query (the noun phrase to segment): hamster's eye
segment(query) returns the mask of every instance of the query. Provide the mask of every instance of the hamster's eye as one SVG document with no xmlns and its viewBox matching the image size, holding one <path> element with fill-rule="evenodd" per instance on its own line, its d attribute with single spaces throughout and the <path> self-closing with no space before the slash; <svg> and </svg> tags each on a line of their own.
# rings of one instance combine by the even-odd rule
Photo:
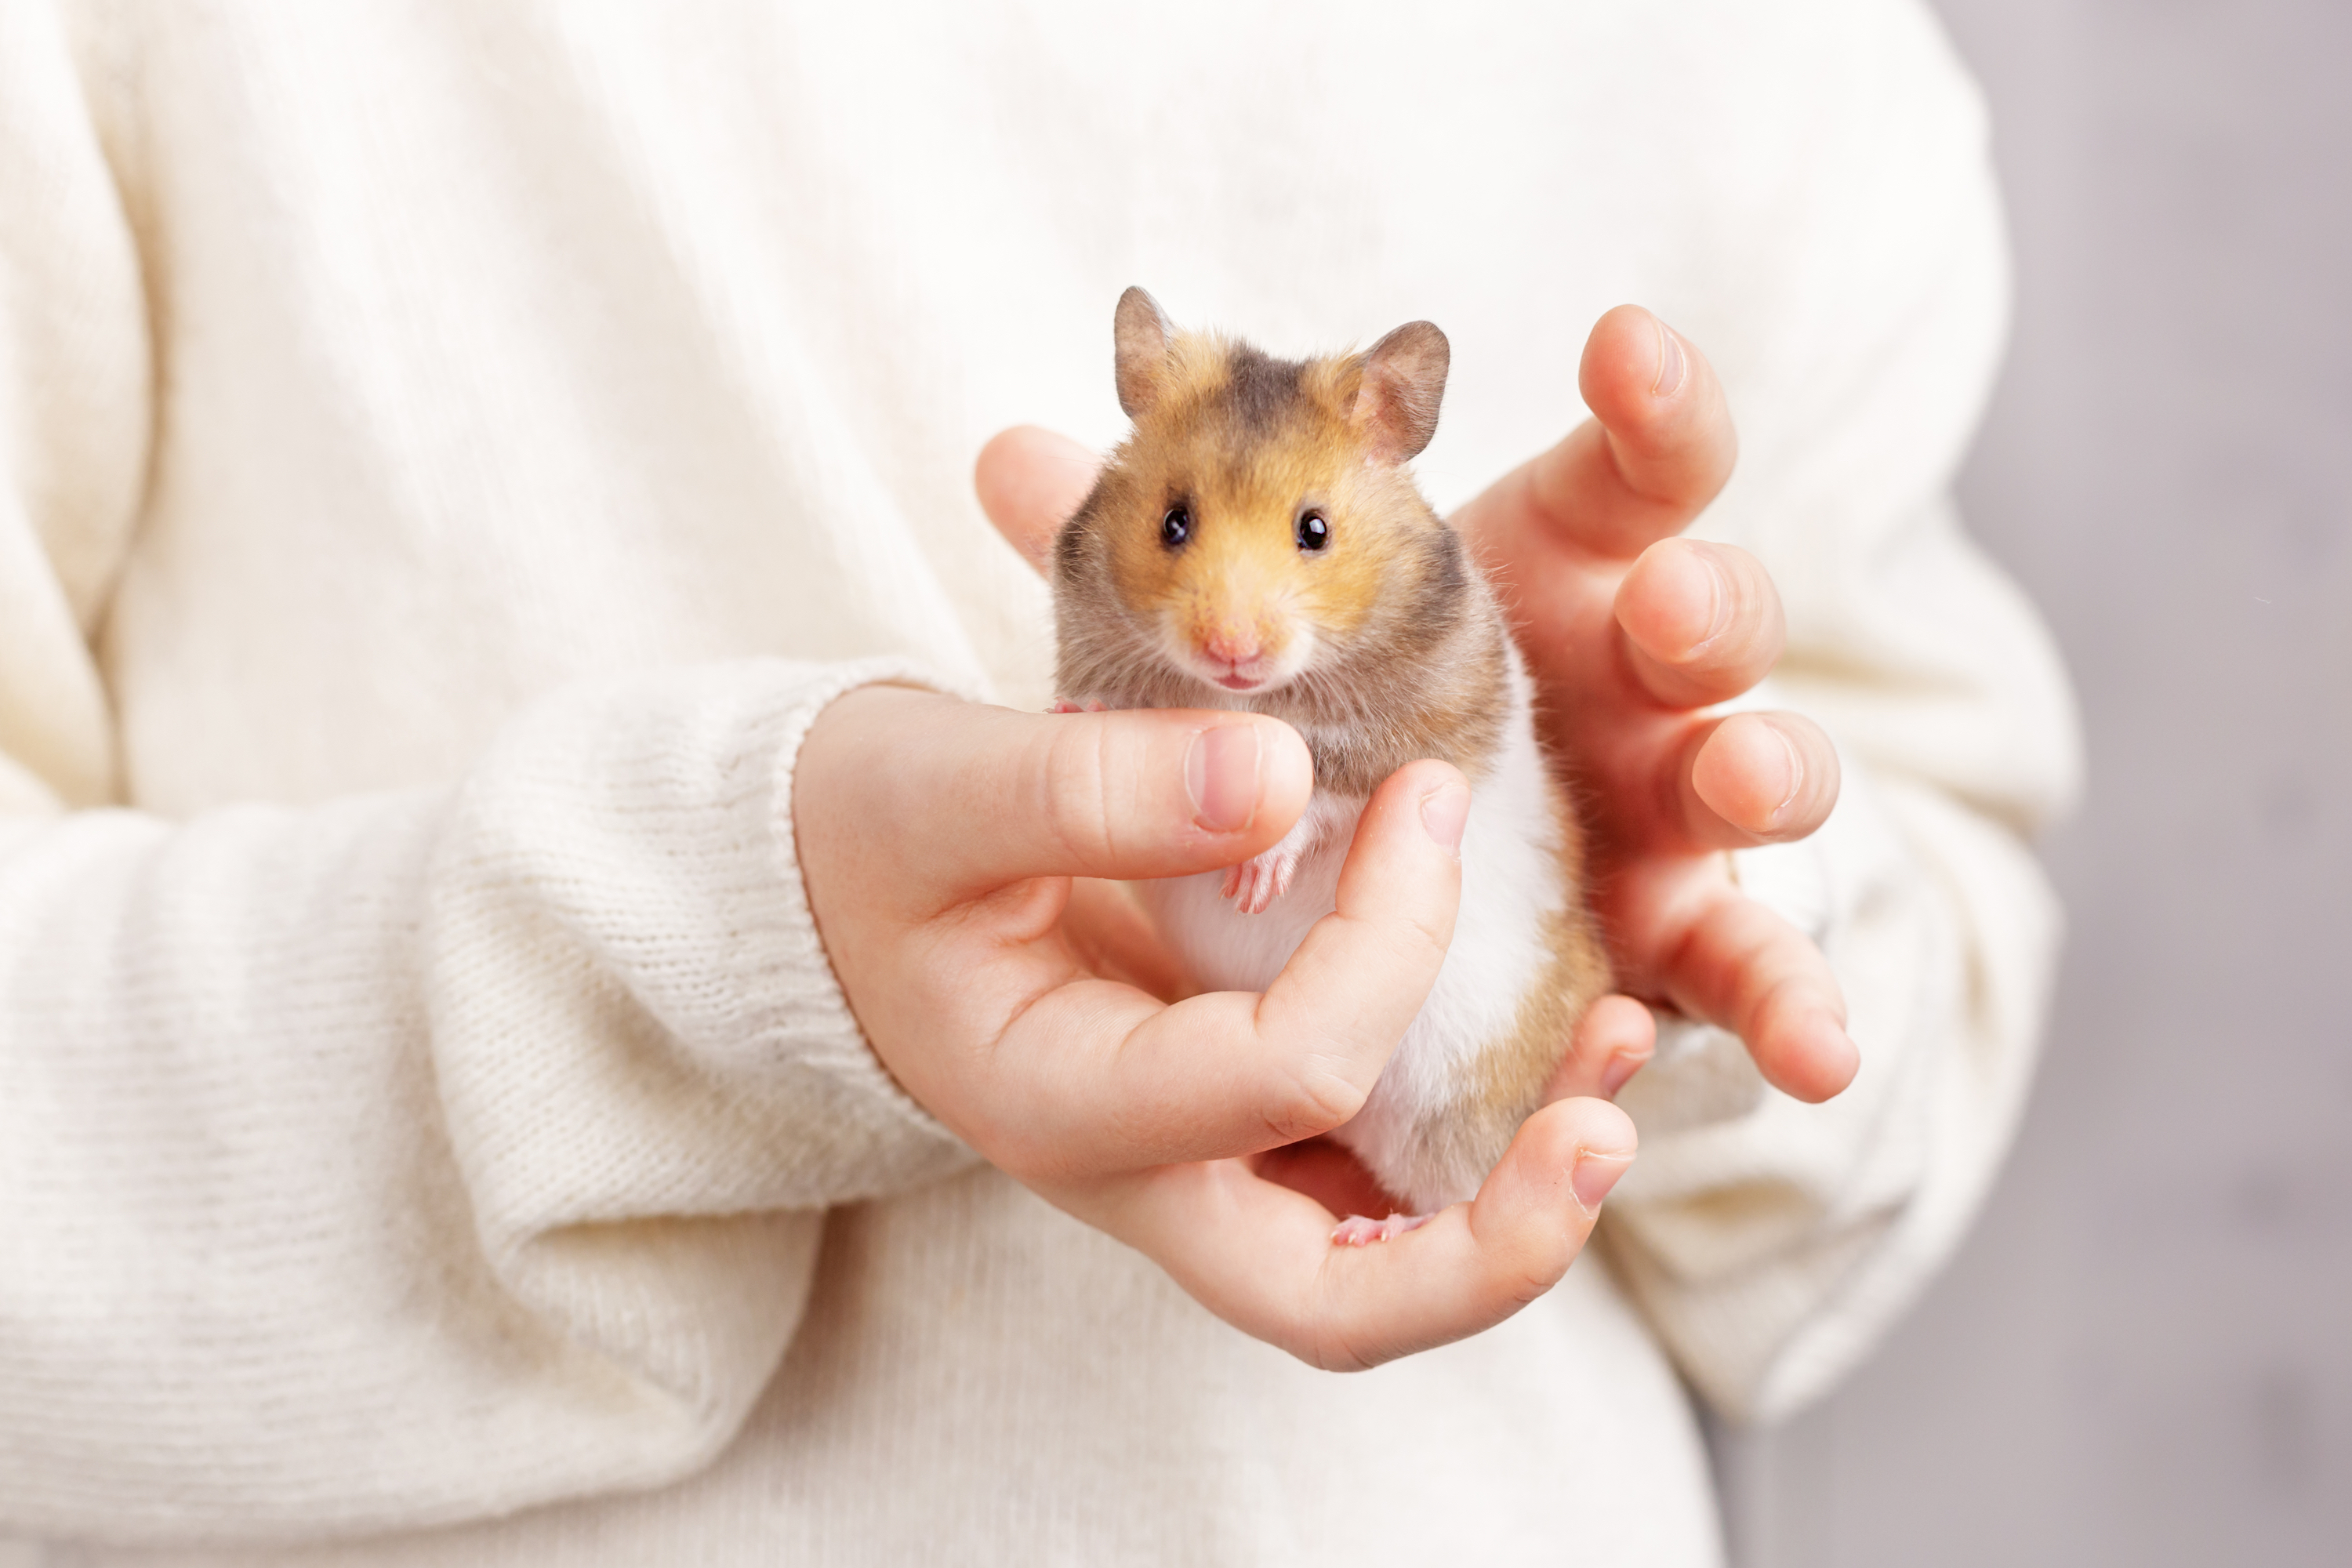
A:
<svg viewBox="0 0 2352 1568">
<path fill-rule="evenodd" d="M 1298 547 L 1302 551 L 1318 552 L 1327 548 L 1330 542 L 1331 534 L 1330 525 L 1319 511 L 1310 510 L 1301 514 L 1296 526 L 1296 535 Z"/>
<path fill-rule="evenodd" d="M 1163 544 L 1171 549 L 1185 544 L 1192 531 L 1192 519 L 1187 506 L 1180 504 L 1169 509 L 1163 516 L 1160 525 L 1160 538 Z"/>
</svg>

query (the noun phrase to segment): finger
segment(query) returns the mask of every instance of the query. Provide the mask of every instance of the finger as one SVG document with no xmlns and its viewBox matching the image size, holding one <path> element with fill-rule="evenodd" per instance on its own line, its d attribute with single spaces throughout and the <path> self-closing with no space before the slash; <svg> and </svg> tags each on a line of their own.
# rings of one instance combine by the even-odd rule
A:
<svg viewBox="0 0 2352 1568">
<path fill-rule="evenodd" d="M 1379 788 L 1366 805 L 1337 885 L 1335 910 L 1316 924 L 1255 1005 L 1258 1028 L 1276 1036 L 1310 1037 L 1328 1030 L 1335 1044 L 1353 1036 L 1395 1044 L 1420 1009 L 1450 943 L 1460 895 L 1460 846 L 1470 806 L 1470 787 L 1456 770 L 1443 763 L 1423 760 L 1400 770 Z M 1377 972 L 1381 983 L 1367 986 L 1365 978 Z"/>
<path fill-rule="evenodd" d="M 1070 1207 L 1153 1257 L 1184 1289 L 1225 1321 L 1321 1368 L 1358 1370 L 1472 1335 L 1512 1315 L 1554 1286 L 1583 1248 L 1603 1198 L 1634 1156 L 1635 1132 L 1622 1111 L 1589 1098 L 1554 1103 L 1528 1119 L 1472 1204 L 1453 1205 L 1407 1235 L 1359 1248 L 1331 1243 L 1332 1213 L 1307 1196 L 1252 1176 L 1238 1162 L 1172 1168 L 1085 1195 Z"/>
<path fill-rule="evenodd" d="M 1800 1100 L 1816 1102 L 1831 1098 L 1849 1085 L 1860 1065 L 1858 1050 L 1844 1030 L 1845 1011 L 1842 990 L 1820 949 L 1792 926 L 1755 900 L 1725 887 L 1701 901 L 1658 978 L 1667 997 L 1685 1013 L 1731 1030 L 1741 1038 L 1768 1082 Z"/>
<path fill-rule="evenodd" d="M 1486 551 L 1505 559 L 1564 544 L 1607 560 L 1630 560 L 1653 542 L 1680 531 L 1724 487 L 1737 456 L 1737 439 L 1720 384 L 1706 358 L 1649 311 L 1628 304 L 1604 314 L 1591 334 L 1580 366 L 1579 389 L 1594 417 L 1473 503 L 1460 521 Z"/>
<path fill-rule="evenodd" d="M 1596 1000 L 1578 1023 L 1570 1048 L 1546 1087 L 1544 1101 L 1585 1097 L 1612 1099 L 1654 1053 L 1656 1035 L 1654 1019 L 1647 1007 L 1631 996 L 1614 994 Z"/>
<path fill-rule="evenodd" d="M 1005 1110 L 1003 1127 L 982 1130 L 992 1160 L 1017 1176 L 1043 1180 L 1254 1153 L 1323 1132 L 1352 1118 L 1426 998 L 1450 941 L 1459 892 L 1458 847 L 1469 792 L 1459 773 L 1444 763 L 1422 761 L 1394 773 L 1368 802 L 1339 877 L 1335 910 L 1316 923 L 1265 993 L 1212 992 L 1161 1008 L 1139 1006 L 1134 992 L 1092 981 L 1059 986 L 1016 1017 L 997 1049 L 993 1096 Z"/>
<path fill-rule="evenodd" d="M 983 446 L 975 463 L 974 487 L 984 511 L 1004 537 L 1036 568 L 1044 572 L 1052 540 L 1090 491 L 1101 462 L 1096 454 L 1067 437 L 1038 426 L 1022 425 L 1001 432 Z"/>
<path fill-rule="evenodd" d="M 1658 700 L 1673 708 L 1696 708 L 1737 697 L 1762 679 L 1778 660 L 1785 640 L 1785 620 L 1778 592 L 1760 562 L 1737 547 L 1678 539 L 1659 542 L 1644 552 L 1618 586 L 1613 609 L 1626 643 L 1629 663 L 1641 685 Z"/>
<path fill-rule="evenodd" d="M 1693 847 L 1735 848 L 1804 838 L 1818 828 L 1834 807 L 1842 783 L 1838 756 L 1826 733 L 1806 718 L 1789 712 L 1748 713 L 1696 723 L 1674 762 L 1680 834 Z"/>
<path fill-rule="evenodd" d="M 795 772 L 794 818 L 802 834 L 832 833 L 828 855 L 866 862 L 909 902 L 903 912 L 919 919 L 1024 879 L 1054 876 L 1134 879 L 1180 875 L 1224 866 L 1270 847 L 1294 823 L 1312 790 L 1312 763 L 1299 736 L 1282 722 L 1246 713 L 1175 710 L 1055 715 L 1023 714 L 906 689 L 878 686 L 855 690 L 826 708 L 807 737 Z"/>
</svg>

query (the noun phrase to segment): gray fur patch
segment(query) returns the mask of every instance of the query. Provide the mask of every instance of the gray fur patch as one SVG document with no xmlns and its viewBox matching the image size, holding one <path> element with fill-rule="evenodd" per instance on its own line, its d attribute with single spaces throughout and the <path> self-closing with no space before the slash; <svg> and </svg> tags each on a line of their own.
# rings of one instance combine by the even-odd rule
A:
<svg viewBox="0 0 2352 1568">
<path fill-rule="evenodd" d="M 1276 359 L 1245 344 L 1234 349 L 1229 363 L 1230 378 L 1223 398 L 1239 432 L 1247 438 L 1261 439 L 1286 424 L 1300 404 L 1302 377 L 1307 366 L 1301 363 Z"/>
</svg>

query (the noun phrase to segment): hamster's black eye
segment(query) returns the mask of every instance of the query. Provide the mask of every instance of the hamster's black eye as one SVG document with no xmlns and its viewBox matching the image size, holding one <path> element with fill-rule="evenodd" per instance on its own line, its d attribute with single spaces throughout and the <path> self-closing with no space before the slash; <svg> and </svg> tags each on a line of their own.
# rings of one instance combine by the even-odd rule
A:
<svg viewBox="0 0 2352 1568">
<path fill-rule="evenodd" d="M 1163 516 L 1160 525 L 1160 538 L 1163 545 L 1172 549 L 1186 542 L 1192 531 L 1192 521 L 1188 507 L 1180 504 L 1168 510 Z"/>
<path fill-rule="evenodd" d="M 1325 549 L 1330 542 L 1331 532 L 1329 524 L 1318 510 L 1309 510 L 1301 514 L 1296 527 L 1296 535 L 1298 547 L 1301 551 L 1317 552 Z"/>
</svg>

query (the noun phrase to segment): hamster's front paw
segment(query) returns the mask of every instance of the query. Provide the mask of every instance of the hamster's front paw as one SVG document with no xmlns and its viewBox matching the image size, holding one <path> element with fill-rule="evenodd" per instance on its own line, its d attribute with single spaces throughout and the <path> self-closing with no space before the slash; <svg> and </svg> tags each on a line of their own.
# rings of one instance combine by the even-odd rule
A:
<svg viewBox="0 0 2352 1568">
<path fill-rule="evenodd" d="M 1332 803 L 1318 791 L 1272 848 L 1227 869 L 1223 898 L 1232 898 L 1236 914 L 1261 914 L 1291 889 L 1291 883 L 1334 824 Z"/>
<path fill-rule="evenodd" d="M 1298 869 L 1318 841 L 1319 825 L 1317 812 L 1310 807 L 1286 835 L 1269 849 L 1227 870 L 1221 897 L 1236 900 L 1237 913 L 1261 914 L 1289 889 Z"/>
<path fill-rule="evenodd" d="M 1221 896 L 1236 900 L 1237 912 L 1247 914 L 1262 913 L 1289 889 L 1305 851 L 1279 846 L 1228 869 Z"/>
</svg>

